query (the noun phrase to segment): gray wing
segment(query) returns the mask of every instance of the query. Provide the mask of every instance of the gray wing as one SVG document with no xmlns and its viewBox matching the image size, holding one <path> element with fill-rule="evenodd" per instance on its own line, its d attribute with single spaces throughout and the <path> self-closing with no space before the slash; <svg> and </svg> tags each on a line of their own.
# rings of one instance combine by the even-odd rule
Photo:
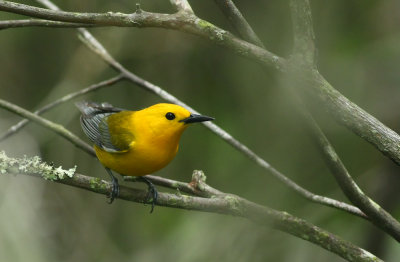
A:
<svg viewBox="0 0 400 262">
<path fill-rule="evenodd" d="M 123 111 L 123 109 L 118 108 L 114 108 L 111 104 L 105 103 L 99 104 L 92 102 L 82 101 L 76 103 L 76 105 L 82 114 L 80 118 L 80 122 L 83 130 L 86 135 L 94 144 L 108 152 L 114 152 L 112 153 L 122 152 L 126 150 L 126 148 L 118 148 L 112 143 L 108 125 L 107 122 L 107 117 L 115 113 Z"/>
</svg>

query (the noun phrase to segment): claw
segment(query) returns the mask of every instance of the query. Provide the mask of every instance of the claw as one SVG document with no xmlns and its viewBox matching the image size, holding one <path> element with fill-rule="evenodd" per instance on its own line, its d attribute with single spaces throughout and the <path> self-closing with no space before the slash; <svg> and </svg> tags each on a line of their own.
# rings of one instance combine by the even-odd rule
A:
<svg viewBox="0 0 400 262">
<path fill-rule="evenodd" d="M 116 198 L 119 196 L 120 189 L 119 185 L 118 180 L 112 173 L 112 172 L 109 168 L 105 168 L 107 172 L 110 176 L 111 177 L 112 189 L 109 195 L 108 196 L 109 200 L 108 203 L 111 204 L 114 200 Z"/>
<path fill-rule="evenodd" d="M 139 180 L 147 184 L 148 186 L 148 190 L 147 195 L 145 200 L 145 204 L 148 203 L 152 204 L 151 205 L 151 209 L 150 212 L 151 214 L 154 210 L 154 207 L 157 201 L 158 197 L 158 192 L 154 185 L 151 182 L 151 181 L 144 177 L 138 177 Z"/>
</svg>

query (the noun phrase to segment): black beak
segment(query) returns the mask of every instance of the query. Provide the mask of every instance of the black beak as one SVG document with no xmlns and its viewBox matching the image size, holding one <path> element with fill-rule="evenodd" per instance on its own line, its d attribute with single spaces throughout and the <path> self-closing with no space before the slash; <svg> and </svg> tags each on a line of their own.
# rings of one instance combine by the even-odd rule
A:
<svg viewBox="0 0 400 262">
<path fill-rule="evenodd" d="M 215 120 L 214 119 L 213 117 L 205 116 L 197 114 L 191 114 L 190 116 L 184 119 L 179 121 L 180 122 L 184 122 L 186 124 L 200 122 Z"/>
</svg>

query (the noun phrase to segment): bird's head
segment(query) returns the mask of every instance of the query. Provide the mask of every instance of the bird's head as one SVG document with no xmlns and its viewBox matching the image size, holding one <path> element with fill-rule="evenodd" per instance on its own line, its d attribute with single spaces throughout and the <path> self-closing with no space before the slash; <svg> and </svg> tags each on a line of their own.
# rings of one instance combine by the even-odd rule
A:
<svg viewBox="0 0 400 262">
<path fill-rule="evenodd" d="M 159 103 L 139 111 L 135 113 L 138 124 L 147 129 L 148 133 L 152 133 L 157 136 L 168 137 L 175 137 L 179 138 L 183 131 L 192 123 L 202 122 L 207 121 L 213 120 L 214 118 L 206 116 L 195 114 L 191 114 L 188 110 L 183 107 L 173 104 L 163 103 Z"/>
</svg>

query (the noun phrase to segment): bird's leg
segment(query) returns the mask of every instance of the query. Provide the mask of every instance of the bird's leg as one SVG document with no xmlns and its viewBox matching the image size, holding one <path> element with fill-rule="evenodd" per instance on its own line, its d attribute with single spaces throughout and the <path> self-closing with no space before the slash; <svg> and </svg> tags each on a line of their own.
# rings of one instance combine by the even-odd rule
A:
<svg viewBox="0 0 400 262">
<path fill-rule="evenodd" d="M 108 196 L 110 200 L 109 201 L 108 203 L 111 204 L 114 200 L 115 198 L 119 196 L 120 187 L 119 186 L 118 179 L 114 176 L 112 172 L 109 168 L 105 167 L 105 168 L 107 172 L 110 176 L 111 177 L 112 189 L 109 196 Z"/>
<path fill-rule="evenodd" d="M 142 176 L 138 177 L 137 176 L 138 181 L 141 181 L 147 184 L 148 188 L 148 191 L 145 202 L 149 202 L 151 198 L 151 209 L 150 213 L 152 213 L 154 209 L 155 204 L 157 201 L 158 196 L 158 192 L 152 182 L 146 178 Z"/>
</svg>

